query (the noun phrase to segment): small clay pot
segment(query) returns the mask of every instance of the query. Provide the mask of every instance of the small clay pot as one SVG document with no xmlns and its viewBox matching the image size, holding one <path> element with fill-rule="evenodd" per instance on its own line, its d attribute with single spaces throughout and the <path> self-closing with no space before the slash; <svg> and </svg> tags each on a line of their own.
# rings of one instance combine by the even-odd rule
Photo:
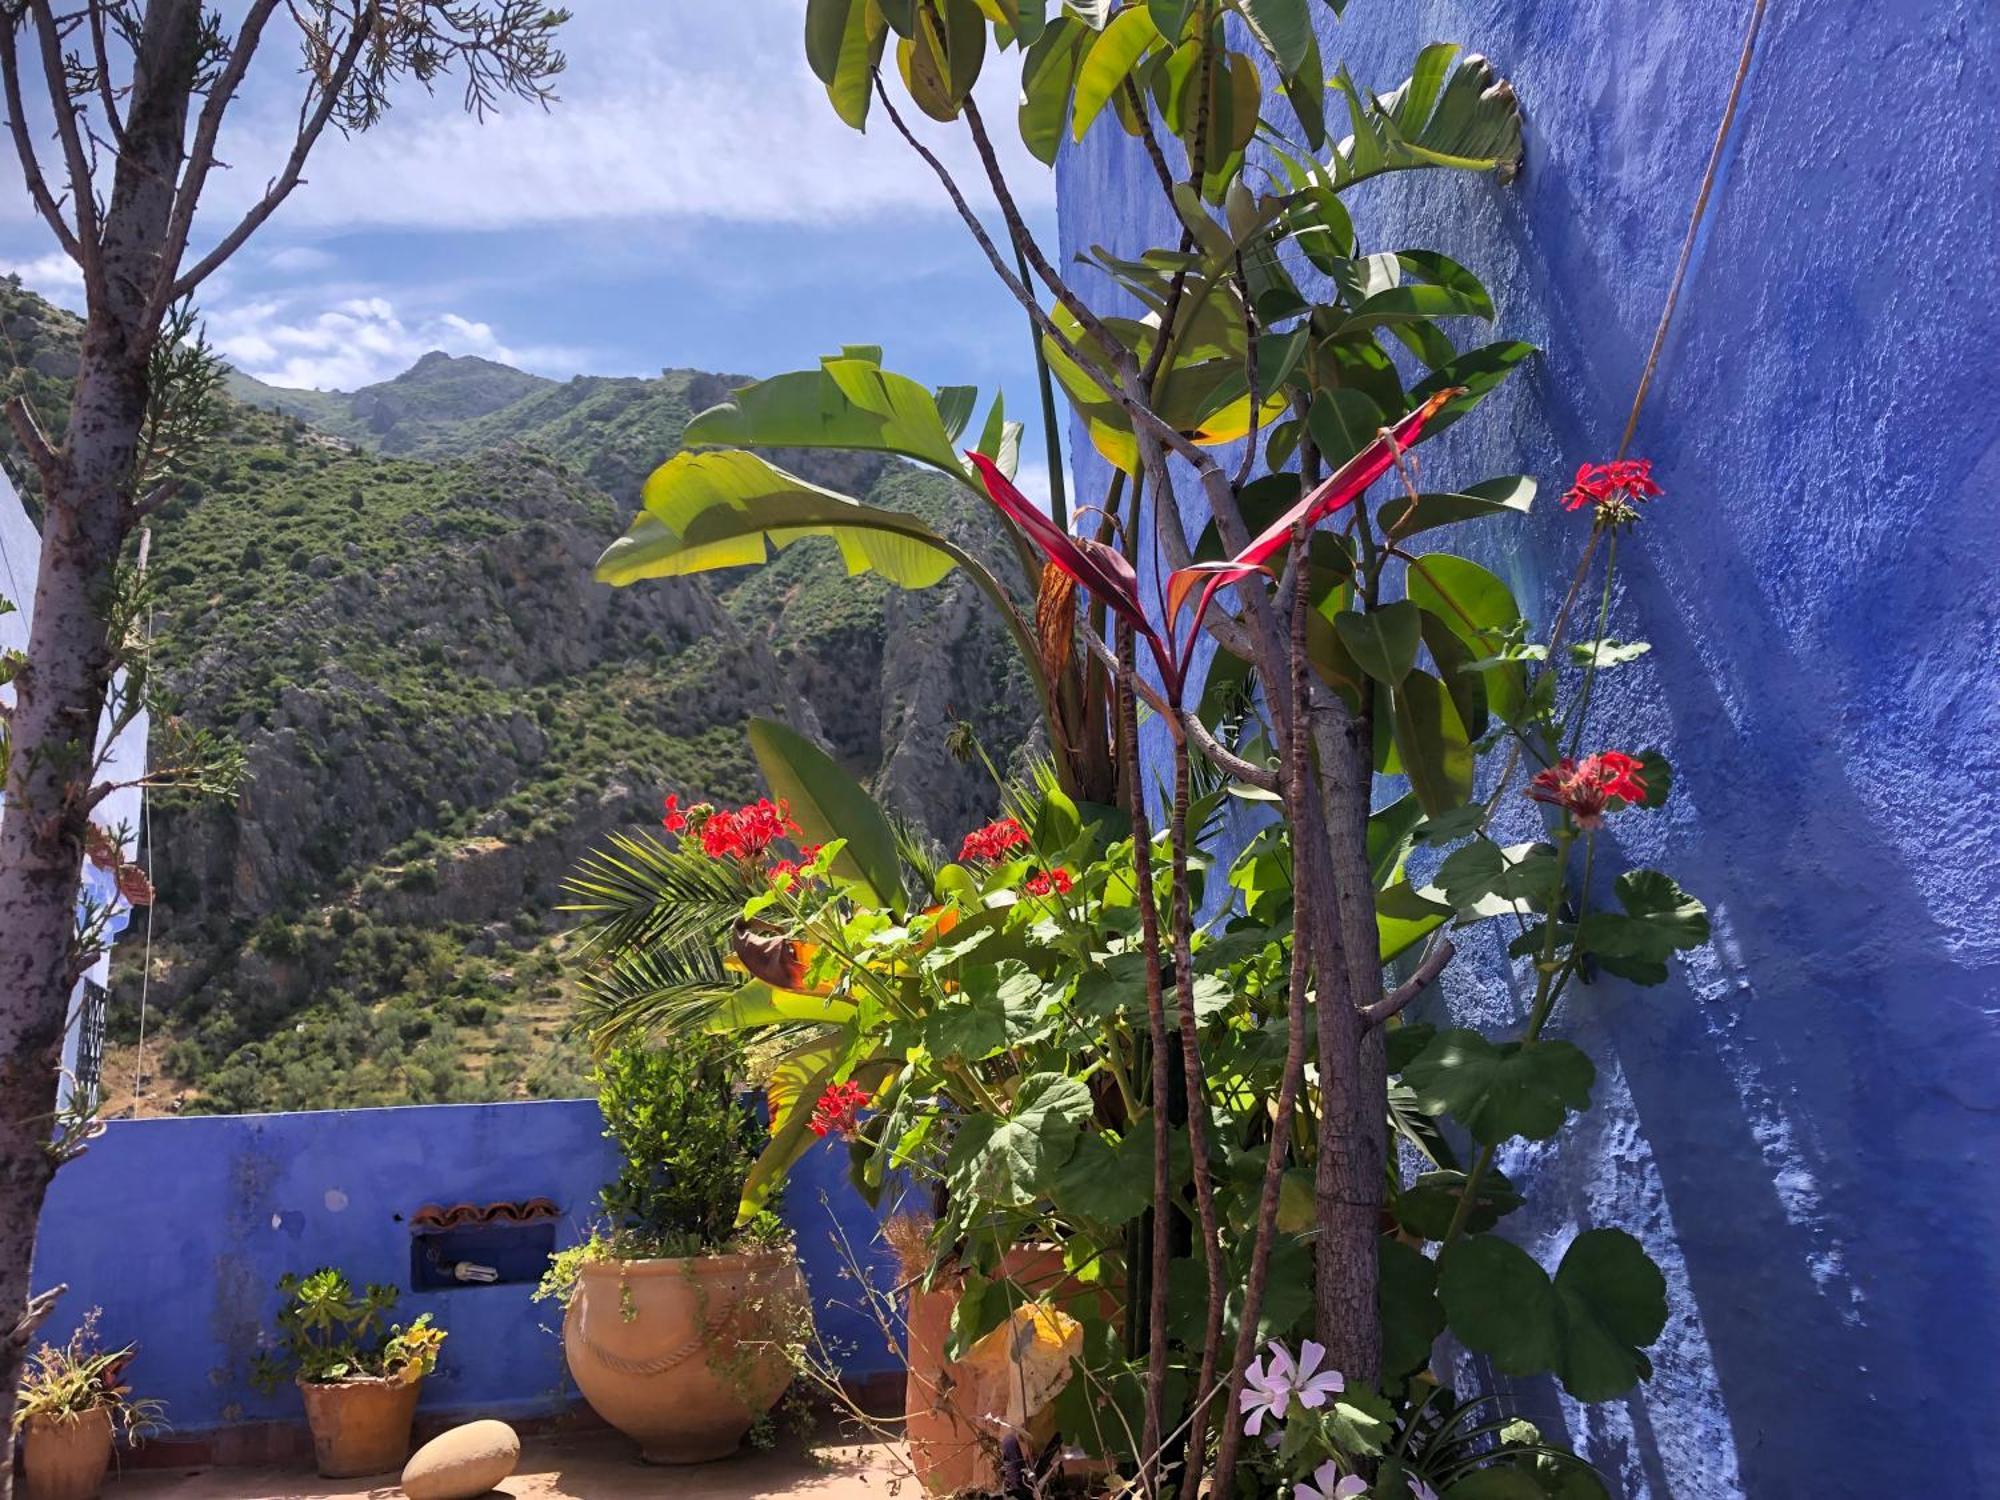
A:
<svg viewBox="0 0 2000 1500">
<path fill-rule="evenodd" d="M 100 1407 L 80 1414 L 72 1421 L 34 1415 L 25 1425 L 24 1466 L 26 1500 L 94 1500 L 101 1492 L 109 1468 L 113 1447 L 113 1426 L 110 1410 Z"/>
<path fill-rule="evenodd" d="M 313 1439 L 316 1468 L 324 1478 L 349 1478 L 400 1470 L 410 1455 L 412 1428 L 422 1377 L 407 1379 L 362 1377 L 329 1382 L 298 1381 Z"/>
</svg>

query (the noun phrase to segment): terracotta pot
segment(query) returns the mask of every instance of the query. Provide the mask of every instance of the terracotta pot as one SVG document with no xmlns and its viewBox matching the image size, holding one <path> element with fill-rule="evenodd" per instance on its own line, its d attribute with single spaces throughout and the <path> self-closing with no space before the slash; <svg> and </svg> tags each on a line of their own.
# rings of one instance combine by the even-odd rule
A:
<svg viewBox="0 0 2000 1500">
<path fill-rule="evenodd" d="M 298 1381 L 312 1435 L 317 1471 L 326 1478 L 349 1478 L 401 1469 L 410 1455 L 412 1426 L 422 1378 L 399 1380 L 365 1377 L 329 1382 Z"/>
<path fill-rule="evenodd" d="M 972 1382 L 958 1363 L 947 1358 L 952 1316 L 960 1299 L 959 1280 L 940 1278 L 931 1291 L 912 1290 L 907 1317 L 906 1435 L 912 1466 L 927 1493 L 948 1496 L 969 1489 L 997 1489 L 999 1483 L 998 1448 L 1001 1431 L 985 1411 L 973 1410 Z M 1102 1317 L 1115 1311 L 1116 1293 L 1101 1286 L 1086 1286 L 1067 1275 L 1059 1246 L 1017 1246 L 1004 1254 L 998 1272 L 1033 1296 L 1050 1298 L 1059 1307 L 1080 1317 L 1086 1309 Z M 1045 1410 L 1031 1417 L 1026 1427 L 1033 1447 L 1040 1448 L 1054 1433 L 1053 1413 Z"/>
<path fill-rule="evenodd" d="M 113 1450 L 113 1427 L 111 1413 L 102 1407 L 82 1413 L 73 1421 L 61 1421 L 41 1416 L 30 1417 L 25 1427 L 25 1449 L 23 1457 L 26 1500 L 95 1500 L 102 1490 Z"/>
<path fill-rule="evenodd" d="M 599 1416 L 638 1443 L 645 1461 L 662 1464 L 699 1463 L 728 1456 L 737 1449 L 752 1423 L 769 1412 L 791 1380 L 791 1365 L 778 1340 L 807 1306 L 805 1283 L 789 1251 L 586 1264 L 564 1318 L 563 1340 L 567 1366 L 580 1391 Z"/>
</svg>

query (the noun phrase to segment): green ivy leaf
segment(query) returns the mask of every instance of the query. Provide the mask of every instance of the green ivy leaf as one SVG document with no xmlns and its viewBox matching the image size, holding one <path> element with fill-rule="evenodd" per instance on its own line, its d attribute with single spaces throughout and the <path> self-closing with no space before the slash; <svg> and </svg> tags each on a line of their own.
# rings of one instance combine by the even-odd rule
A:
<svg viewBox="0 0 2000 1500">
<path fill-rule="evenodd" d="M 1627 642 L 1608 637 L 1571 643 L 1568 648 L 1572 661 L 1577 665 L 1605 670 L 1631 662 L 1650 652 L 1650 643 L 1641 641 Z"/>
<path fill-rule="evenodd" d="M 1656 870 L 1641 869 L 1624 872 L 1613 885 L 1624 912 L 1592 912 L 1584 916 L 1578 928 L 1578 943 L 1608 965 L 1627 960 L 1642 966 L 1661 966 L 1674 952 L 1700 947 L 1710 939 L 1710 923 L 1704 904 L 1681 889 L 1668 875 Z"/>
<path fill-rule="evenodd" d="M 1546 1140 L 1559 1129 L 1570 1110 L 1588 1110 L 1596 1071 L 1588 1056 L 1566 1041 L 1492 1043 L 1475 1031 L 1459 1028 L 1441 1032 L 1424 1052 L 1401 1071 L 1404 1081 L 1416 1092 L 1420 1106 L 1429 1112 L 1449 1112 L 1482 1144 L 1495 1145 L 1516 1135 Z"/>
<path fill-rule="evenodd" d="M 1619 1229 L 1596 1229 L 1577 1236 L 1552 1281 L 1523 1249 L 1493 1236 L 1478 1236 L 1455 1243 L 1440 1257 L 1439 1290 L 1451 1330 L 1469 1349 L 1488 1355 L 1502 1374 L 1522 1376 L 1554 1371 L 1572 1396 L 1583 1401 L 1611 1401 L 1651 1374 L 1651 1362 L 1642 1350 L 1663 1332 L 1668 1313 L 1664 1277 L 1636 1240 Z"/>
<path fill-rule="evenodd" d="M 1638 775 L 1647 793 L 1640 805 L 1649 808 L 1656 808 L 1664 804 L 1670 793 L 1673 781 L 1672 766 L 1658 749 L 1647 749 L 1639 755 L 1641 766 Z"/>
<path fill-rule="evenodd" d="M 1560 869 L 1551 846 L 1535 843 L 1501 847 L 1482 837 L 1450 853 L 1440 865 L 1435 880 L 1448 902 L 1467 919 L 1511 913 L 1522 903 L 1535 910 L 1545 909 L 1559 885 Z"/>
<path fill-rule="evenodd" d="M 1545 1490 L 1530 1472 L 1515 1465 L 1499 1463 L 1476 1469 L 1452 1485 L 1446 1493 L 1446 1500 L 1548 1500 Z"/>
<path fill-rule="evenodd" d="M 1468 1174 L 1459 1171 L 1445 1170 L 1424 1173 L 1397 1195 L 1392 1209 L 1399 1223 L 1411 1233 L 1428 1240 L 1443 1241 L 1463 1197 Z M 1468 1233 L 1482 1234 L 1491 1230 L 1504 1215 L 1520 1207 L 1525 1201 L 1502 1172 L 1491 1168 L 1482 1179 L 1465 1227 Z"/>
<path fill-rule="evenodd" d="M 1387 1235 L 1380 1240 L 1378 1303 L 1382 1328 L 1382 1375 L 1391 1380 L 1415 1371 L 1427 1362 L 1436 1339 L 1445 1329 L 1445 1315 L 1436 1295 L 1437 1269 L 1431 1258 Z"/>
</svg>

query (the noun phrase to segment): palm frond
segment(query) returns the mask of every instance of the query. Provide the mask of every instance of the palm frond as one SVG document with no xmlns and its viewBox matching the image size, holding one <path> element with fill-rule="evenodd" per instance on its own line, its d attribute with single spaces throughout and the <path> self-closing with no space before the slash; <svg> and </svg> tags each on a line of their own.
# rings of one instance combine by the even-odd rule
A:
<svg viewBox="0 0 2000 1500">
<path fill-rule="evenodd" d="M 609 848 L 590 851 L 563 884 L 573 900 L 561 907 L 585 918 L 578 931 L 586 957 L 681 951 L 704 945 L 716 953 L 754 888 L 749 874 L 737 861 L 711 859 L 693 847 L 673 848 L 656 835 L 613 833 Z"/>
<path fill-rule="evenodd" d="M 733 997 L 743 981 L 726 969 L 718 946 L 712 939 L 676 947 L 662 944 L 600 957 L 579 974 L 575 1024 L 598 1054 L 614 1047 L 703 1028 L 713 1013 Z"/>
</svg>

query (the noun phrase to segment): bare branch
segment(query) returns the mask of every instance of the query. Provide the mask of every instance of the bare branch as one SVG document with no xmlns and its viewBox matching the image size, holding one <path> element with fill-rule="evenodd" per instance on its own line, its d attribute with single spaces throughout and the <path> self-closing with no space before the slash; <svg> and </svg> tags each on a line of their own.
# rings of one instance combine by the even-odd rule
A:
<svg viewBox="0 0 2000 1500">
<path fill-rule="evenodd" d="M 139 521 L 152 514 L 168 503 L 181 491 L 182 480 L 178 478 L 169 478 L 155 485 L 143 496 L 134 501 L 127 512 L 128 523 Z"/>
<path fill-rule="evenodd" d="M 124 142 L 124 125 L 111 77 L 108 37 L 104 21 L 104 6 L 90 2 L 87 6 L 88 21 L 95 64 L 95 79 L 100 103 L 108 129 L 116 146 L 122 149 Z"/>
<path fill-rule="evenodd" d="M 1133 680 L 1134 689 L 1153 711 L 1181 734 L 1206 758 L 1237 779 L 1266 791 L 1277 791 L 1279 786 L 1278 772 L 1240 757 L 1222 744 L 1195 713 L 1189 712 L 1176 713 L 1154 686 L 1135 674 Z M 1114 674 L 1119 670 L 1118 659 L 1107 644 L 1087 626 L 1080 626 L 1080 633 L 1092 657 Z"/>
<path fill-rule="evenodd" d="M 1379 1025 L 1403 1010 L 1437 979 L 1454 958 L 1457 950 L 1449 939 L 1442 939 L 1422 960 L 1414 973 L 1393 991 L 1372 1004 L 1361 1008 L 1364 1021 L 1370 1025 Z"/>
<path fill-rule="evenodd" d="M 0 81 L 4 86 L 10 131 L 31 199 L 67 254 L 81 266 L 82 250 L 75 233 L 62 214 L 60 205 L 51 192 L 40 166 L 28 128 L 21 92 L 14 25 L 0 16 Z"/>
<path fill-rule="evenodd" d="M 48 441 L 24 396 L 16 395 L 5 402 L 6 417 L 16 436 L 45 483 L 53 482 L 60 465 L 60 455 Z"/>
<path fill-rule="evenodd" d="M 46 82 L 69 175 L 80 263 L 87 283 L 94 288 L 101 274 L 96 198 L 90 162 L 78 125 L 77 112 L 70 94 L 56 22 L 48 0 L 30 0 L 30 10 L 36 25 Z"/>
</svg>

